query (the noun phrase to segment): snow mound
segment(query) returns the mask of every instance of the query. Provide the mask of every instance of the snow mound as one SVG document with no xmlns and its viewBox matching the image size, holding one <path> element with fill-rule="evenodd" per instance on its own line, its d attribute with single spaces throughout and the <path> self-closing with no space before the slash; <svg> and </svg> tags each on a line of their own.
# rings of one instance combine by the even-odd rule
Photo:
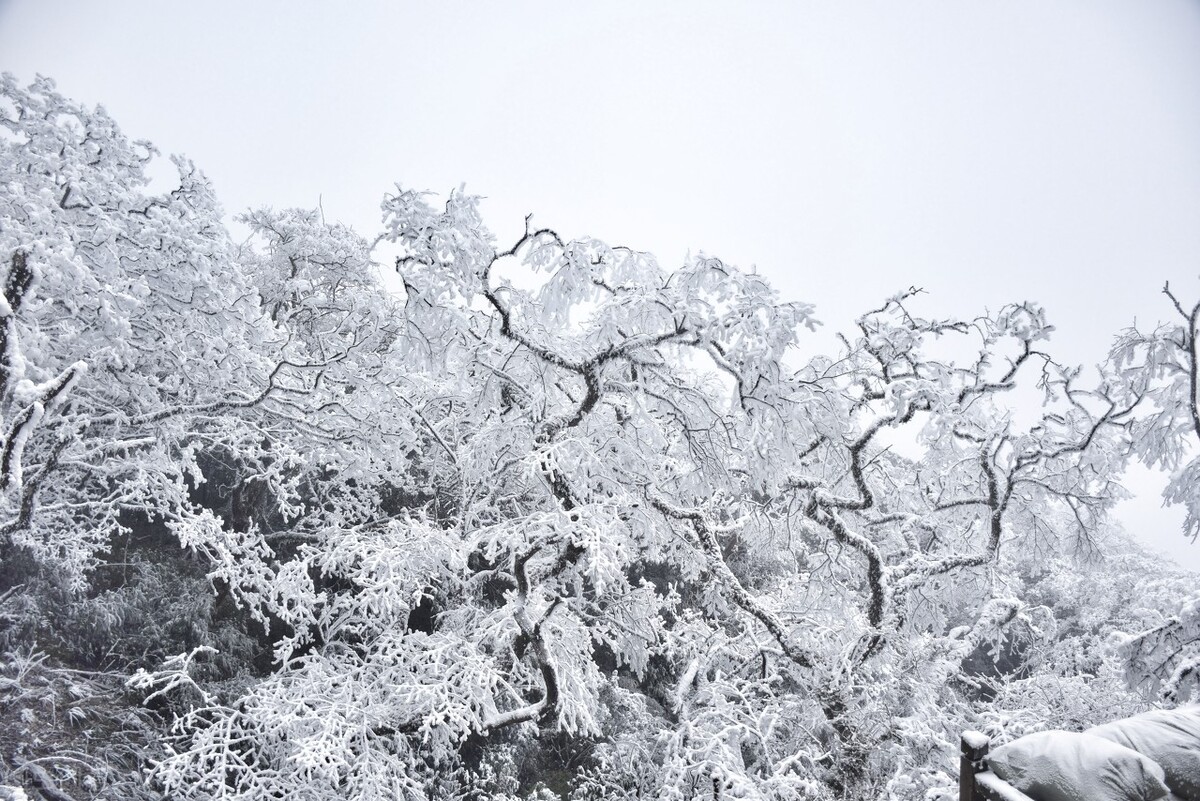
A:
<svg viewBox="0 0 1200 801">
<path fill-rule="evenodd" d="M 1103 738 L 1136 751 L 1156 761 L 1164 770 L 1166 783 L 1176 795 L 1184 801 L 1200 801 L 1200 705 L 1191 705 L 1173 710 L 1157 710 L 1091 728 L 1084 733 Z"/>
<path fill-rule="evenodd" d="M 989 755 L 988 762 L 994 773 L 1037 801 L 1153 801 L 1168 795 L 1163 769 L 1150 758 L 1104 738 L 1065 731 L 1047 731 L 1026 736 L 996 749 Z"/>
</svg>

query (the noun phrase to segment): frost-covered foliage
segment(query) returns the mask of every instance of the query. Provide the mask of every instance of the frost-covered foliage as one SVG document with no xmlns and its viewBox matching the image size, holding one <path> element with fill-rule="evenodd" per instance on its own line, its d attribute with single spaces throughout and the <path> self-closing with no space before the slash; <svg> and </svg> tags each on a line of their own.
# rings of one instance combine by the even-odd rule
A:
<svg viewBox="0 0 1200 801">
<path fill-rule="evenodd" d="M 484 227 L 477 198 L 455 191 L 442 204 L 403 188 L 384 198 L 382 241 L 395 250 L 402 295 L 382 290 L 368 241 L 312 211 L 263 209 L 241 216 L 250 240 L 232 245 L 207 182 L 183 160 L 178 190 L 147 195 L 144 168 L 153 148 L 124 139 L 107 116 L 64 100 L 47 80 L 23 90 L 7 78 L 0 225 L 4 283 L 0 479 L 3 486 L 4 642 L 14 647 L 37 639 L 65 663 L 82 658 L 68 644 L 92 620 L 88 669 L 123 670 L 169 732 L 164 749 L 146 753 L 150 792 L 191 799 L 494 798 L 930 798 L 950 792 L 962 728 L 983 728 L 1002 738 L 1042 728 L 1083 728 L 1120 709 L 1139 710 L 1159 683 L 1181 700 L 1190 662 L 1158 663 L 1197 624 L 1194 606 L 1175 614 L 1191 585 L 1137 553 L 1106 521 L 1129 456 L 1169 452 L 1184 430 L 1148 422 L 1148 409 L 1176 415 L 1166 389 L 1154 396 L 1130 375 L 1155 371 L 1159 357 L 1116 355 L 1101 387 L 1084 391 L 1077 372 L 1053 360 L 1045 311 L 1031 302 L 964 319 L 922 319 L 917 290 L 901 292 L 862 316 L 835 354 L 814 353 L 805 334 L 817 325 L 811 306 L 783 300 L 763 277 L 703 255 L 669 271 L 648 254 L 533 226 L 503 245 Z M 1042 402 L 1036 418 L 1011 413 L 1030 394 Z"/>
<path fill-rule="evenodd" d="M 81 797 L 104 799 L 149 799 L 157 797 L 140 776 L 142 763 L 161 733 L 152 715 L 127 701 L 123 689 L 124 676 L 117 673 L 83 672 L 52 667 L 45 656 L 27 652 L 11 652 L 0 656 L 0 753 L 4 753 L 5 783 L 30 786 L 32 799 L 54 798 L 53 790 Z"/>
<path fill-rule="evenodd" d="M 1178 316 L 1174 323 L 1162 324 L 1147 335 L 1134 327 L 1124 332 L 1113 347 L 1104 389 L 1114 402 L 1149 410 L 1129 426 L 1130 453 L 1147 465 L 1168 472 L 1170 479 L 1163 493 L 1164 503 L 1186 508 L 1185 532 L 1194 542 L 1200 533 L 1200 349 L 1197 338 L 1200 321 L 1200 301 L 1187 308 L 1167 284 L 1162 288 Z M 1193 594 L 1192 598 L 1185 600 L 1171 616 L 1116 640 L 1130 682 L 1148 692 L 1157 694 L 1170 703 L 1184 703 L 1190 698 L 1200 698 L 1200 595 Z"/>
</svg>

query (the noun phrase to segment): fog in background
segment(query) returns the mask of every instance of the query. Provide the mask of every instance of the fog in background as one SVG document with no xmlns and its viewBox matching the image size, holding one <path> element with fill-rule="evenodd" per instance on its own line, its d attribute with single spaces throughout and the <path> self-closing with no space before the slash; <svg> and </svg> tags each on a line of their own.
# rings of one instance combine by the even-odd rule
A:
<svg viewBox="0 0 1200 801">
<path fill-rule="evenodd" d="M 1068 364 L 1101 361 L 1115 332 L 1135 321 L 1146 328 L 1173 313 L 1160 288 L 1167 279 L 1186 302 L 1200 296 L 1200 6 L 1195 0 L 811 3 L 658 2 L 550 3 L 74 2 L 0 1 L 0 67 L 27 83 L 38 72 L 54 77 L 64 95 L 106 106 L 127 134 L 190 157 L 210 176 L 230 215 L 258 205 L 315 207 L 371 237 L 378 229 L 378 199 L 395 184 L 444 193 L 460 185 L 485 196 L 484 217 L 504 242 L 518 237 L 526 212 L 567 236 L 588 235 L 654 252 L 667 267 L 699 250 L 768 275 L 785 297 L 814 303 L 826 329 L 812 338 L 812 349 L 831 348 L 832 334 L 897 290 L 916 284 L 929 292 L 917 308 L 933 316 L 968 316 L 1010 301 L 1039 300 L 1058 328 L 1049 348 Z M 1129 530 L 1189 566 L 1200 569 L 1200 548 L 1178 534 L 1182 515 L 1158 509 L 1162 479 L 1139 469 L 1128 483 L 1142 496 L 1122 509 Z"/>
</svg>

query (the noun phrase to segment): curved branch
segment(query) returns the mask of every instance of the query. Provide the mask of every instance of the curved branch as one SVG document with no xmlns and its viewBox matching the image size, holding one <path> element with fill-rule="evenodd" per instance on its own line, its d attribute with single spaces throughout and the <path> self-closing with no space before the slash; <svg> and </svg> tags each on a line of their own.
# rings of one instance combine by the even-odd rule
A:
<svg viewBox="0 0 1200 801">
<path fill-rule="evenodd" d="M 13 363 L 17 354 L 16 317 L 33 284 L 34 272 L 28 265 L 27 254 L 20 249 L 13 253 L 3 289 L 3 299 L 6 304 L 2 311 L 3 323 L 0 327 L 0 395 L 6 393 L 11 376 Z"/>
<path fill-rule="evenodd" d="M 23 770 L 28 773 L 33 784 L 41 795 L 49 801 L 76 801 L 72 796 L 60 789 L 48 772 L 39 765 L 31 761 L 26 761 L 19 766 L 18 770 Z"/>
<path fill-rule="evenodd" d="M 695 531 L 702 550 L 708 558 L 710 567 L 726 586 L 734 603 L 760 622 L 776 640 L 783 651 L 794 663 L 804 668 L 812 668 L 815 664 L 815 659 L 808 651 L 794 643 L 780 620 L 748 593 L 725 561 L 720 545 L 702 512 L 676 507 L 659 498 L 647 496 L 652 507 L 668 518 L 689 521 Z"/>
<path fill-rule="evenodd" d="M 514 554 L 513 559 L 513 572 L 517 587 L 517 607 L 513 615 L 523 638 L 533 646 L 544 687 L 542 699 L 498 715 L 485 721 L 482 726 L 484 735 L 511 725 L 532 721 L 540 721 L 556 714 L 559 702 L 559 684 L 557 671 L 541 631 L 542 624 L 552 611 L 553 607 L 539 620 L 535 622 L 530 617 L 527 606 L 530 586 L 526 568 L 527 563 L 537 552 L 537 547 L 523 554 Z"/>
<path fill-rule="evenodd" d="M 65 369 L 54 380 L 44 385 L 38 398 L 26 406 L 14 419 L 0 447 L 0 492 L 5 492 L 13 487 L 20 488 L 23 482 L 22 460 L 25 447 L 47 413 L 52 412 L 62 401 L 79 377 L 87 372 L 87 363 L 78 361 Z"/>
</svg>

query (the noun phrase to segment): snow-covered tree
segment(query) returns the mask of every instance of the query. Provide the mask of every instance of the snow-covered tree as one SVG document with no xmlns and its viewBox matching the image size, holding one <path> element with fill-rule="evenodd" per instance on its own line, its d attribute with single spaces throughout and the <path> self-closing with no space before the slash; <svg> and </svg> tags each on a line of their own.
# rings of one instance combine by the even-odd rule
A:
<svg viewBox="0 0 1200 801">
<path fill-rule="evenodd" d="M 233 245 L 208 182 L 182 159 L 178 188 L 151 192 L 144 171 L 154 149 L 125 139 L 106 115 L 63 99 L 45 79 L 25 90 L 4 79 L 0 222 L 4 301 L 0 307 L 0 557 L 9 576 L 30 565 L 82 592 L 113 541 L 137 525 L 154 525 L 198 557 L 212 588 L 255 619 L 273 662 L 243 666 L 235 681 L 213 683 L 216 637 L 189 635 L 184 652 L 138 670 L 128 685 L 174 719 L 166 751 L 155 752 L 151 786 L 176 799 L 476 798 L 927 798 L 950 788 L 961 728 L 982 726 L 1003 737 L 1038 727 L 1049 715 L 1079 726 L 1095 723 L 1101 690 L 1131 710 L 1144 701 L 1122 683 L 1162 683 L 1179 698 L 1191 663 L 1151 664 L 1199 620 L 1192 605 L 1173 618 L 1187 583 L 1177 576 L 1152 589 L 1133 581 L 1147 564 L 1106 519 L 1130 454 L 1174 467 L 1186 456 L 1195 349 L 1185 331 L 1124 340 L 1100 386 L 1082 387 L 1080 373 L 1053 359 L 1045 310 L 1028 301 L 960 319 L 924 319 L 917 289 L 897 293 L 861 316 L 833 354 L 816 352 L 812 307 L 783 300 L 764 278 L 703 254 L 666 270 L 650 254 L 527 224 L 516 241 L 500 244 L 483 223 L 477 198 L 455 191 L 441 204 L 402 188 L 384 198 L 381 241 L 394 250 L 401 294 L 383 290 L 370 241 L 313 211 L 260 209 L 239 217 L 251 237 Z"/>
<path fill-rule="evenodd" d="M 1107 365 L 1105 393 L 1138 412 L 1127 427 L 1128 456 L 1170 475 L 1163 493 L 1164 505 L 1180 505 L 1186 510 L 1183 533 L 1194 542 L 1200 532 L 1200 404 L 1200 350 L 1197 342 L 1200 301 L 1187 306 L 1168 284 L 1162 289 L 1176 314 L 1173 322 L 1161 324 L 1148 333 L 1131 326 L 1117 338 Z M 1130 683 L 1171 703 L 1181 703 L 1196 695 L 1200 684 L 1200 595 L 1184 600 L 1175 615 L 1117 639 Z"/>
<path fill-rule="evenodd" d="M 456 770 L 477 776 L 502 743 L 521 748 L 538 732 L 603 743 L 598 760 L 654 760 L 658 774 L 625 778 L 660 796 L 794 797 L 798 792 L 860 797 L 951 755 L 962 718 L 964 659 L 1009 629 L 1034 638 L 1052 637 L 1052 618 L 1010 594 L 1005 550 L 1061 552 L 1083 559 L 1105 535 L 1104 512 L 1121 495 L 1113 473 L 1125 410 L 1075 388 L 1076 375 L 1042 349 L 1050 328 L 1041 309 L 1026 302 L 974 319 L 935 321 L 914 316 L 910 291 L 863 316 L 841 355 L 803 360 L 803 331 L 815 324 L 809 306 L 782 302 L 763 279 L 705 256 L 666 272 L 647 254 L 528 226 L 518 241 L 501 249 L 479 219 L 477 200 L 456 192 L 438 209 L 414 192 L 400 191 L 385 200 L 386 235 L 404 251 L 396 264 L 407 293 L 397 322 L 420 380 L 398 408 L 424 427 L 414 460 L 431 479 L 429 503 L 390 519 L 347 527 L 301 549 L 297 572 L 322 576 L 311 629 L 280 645 L 281 669 L 233 705 L 199 706 L 183 721 L 184 739 L 159 772 L 172 791 L 244 798 L 303 791 L 314 798 L 396 793 L 419 797 Z M 1002 397 L 1023 383 L 1042 393 L 1046 412 L 1019 428 Z M 978 354 L 959 364 L 936 354 L 947 339 L 967 342 Z M 919 455 L 903 457 L 893 445 L 907 437 Z M 234 753 L 233 742 L 259 743 L 252 753 Z M 643 722 L 631 729 L 614 727 L 630 715 Z"/>
<path fill-rule="evenodd" d="M 148 143 L 127 141 L 102 109 L 89 110 L 58 95 L 44 78 L 25 91 L 8 75 L 2 81 L 5 135 L 0 142 L 0 259 L 5 265 L 0 410 L 3 420 L 1 541 L 7 559 L 23 552 L 41 564 L 51 564 L 78 586 L 100 552 L 138 516 L 159 516 L 185 528 L 196 523 L 187 493 L 196 450 L 222 440 L 238 439 L 238 412 L 261 405 L 277 388 L 278 371 L 268 356 L 274 332 L 264 322 L 252 286 L 233 265 L 233 251 L 209 185 L 190 163 L 177 159 L 179 186 L 163 195 L 149 192 L 144 168 L 155 152 Z"/>
</svg>

